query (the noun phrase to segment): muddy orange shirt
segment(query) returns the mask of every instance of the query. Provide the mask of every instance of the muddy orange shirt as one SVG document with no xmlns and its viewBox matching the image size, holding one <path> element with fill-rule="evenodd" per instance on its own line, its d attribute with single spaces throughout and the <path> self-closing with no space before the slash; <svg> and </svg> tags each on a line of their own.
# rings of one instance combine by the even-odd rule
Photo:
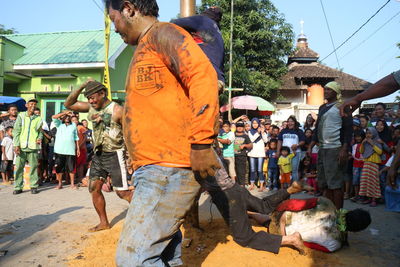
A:
<svg viewBox="0 0 400 267">
<path fill-rule="evenodd" d="M 218 109 L 218 94 L 217 75 L 210 61 L 188 33 L 174 24 L 156 22 L 139 42 L 134 54 L 127 77 L 124 125 L 124 138 L 135 169 L 141 166 L 152 164 L 170 167 L 190 167 L 190 144 L 211 144 L 217 133 Z"/>
</svg>

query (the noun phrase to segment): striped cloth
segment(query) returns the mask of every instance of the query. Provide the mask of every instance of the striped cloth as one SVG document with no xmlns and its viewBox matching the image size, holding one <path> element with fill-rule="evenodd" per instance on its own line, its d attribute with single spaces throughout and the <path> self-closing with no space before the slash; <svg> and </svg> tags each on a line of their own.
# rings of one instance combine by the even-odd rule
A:
<svg viewBox="0 0 400 267">
<path fill-rule="evenodd" d="M 379 179 L 379 165 L 375 163 L 369 162 L 364 162 L 364 163 L 361 174 L 360 183 L 360 188 L 359 195 L 361 196 L 365 196 L 373 198 L 381 198 L 381 193 Z"/>
</svg>

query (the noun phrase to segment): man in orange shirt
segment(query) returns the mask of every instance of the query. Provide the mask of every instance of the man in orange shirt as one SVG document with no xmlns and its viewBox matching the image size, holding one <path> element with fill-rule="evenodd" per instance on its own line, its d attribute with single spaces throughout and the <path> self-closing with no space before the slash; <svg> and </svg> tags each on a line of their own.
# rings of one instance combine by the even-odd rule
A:
<svg viewBox="0 0 400 267">
<path fill-rule="evenodd" d="M 180 258 L 180 245 L 182 237 L 179 228 L 200 187 L 195 177 L 213 176 L 220 166 L 211 146 L 218 131 L 218 84 L 216 72 L 209 60 L 187 31 L 173 24 L 158 22 L 158 6 L 155 0 L 105 0 L 106 7 L 118 33 L 125 42 L 131 45 L 137 45 L 128 73 L 126 87 L 126 101 L 124 115 L 124 138 L 135 170 L 134 177 L 135 193 L 131 202 L 117 249 L 116 262 L 118 266 L 175 266 L 183 264 Z"/>
</svg>

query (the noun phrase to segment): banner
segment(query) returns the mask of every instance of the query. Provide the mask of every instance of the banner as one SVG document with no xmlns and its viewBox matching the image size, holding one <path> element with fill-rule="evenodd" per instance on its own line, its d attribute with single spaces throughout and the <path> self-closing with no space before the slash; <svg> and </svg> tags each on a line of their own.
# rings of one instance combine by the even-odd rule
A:
<svg viewBox="0 0 400 267">
<path fill-rule="evenodd" d="M 105 11 L 105 17 L 104 15 L 105 23 L 105 46 L 104 44 L 105 50 L 105 64 L 103 78 L 103 84 L 107 87 L 108 91 L 108 97 L 111 101 L 112 98 L 111 93 L 111 88 L 109 72 L 109 61 L 108 63 L 109 55 L 109 49 L 110 35 L 111 21 L 108 14 L 106 10 Z"/>
</svg>

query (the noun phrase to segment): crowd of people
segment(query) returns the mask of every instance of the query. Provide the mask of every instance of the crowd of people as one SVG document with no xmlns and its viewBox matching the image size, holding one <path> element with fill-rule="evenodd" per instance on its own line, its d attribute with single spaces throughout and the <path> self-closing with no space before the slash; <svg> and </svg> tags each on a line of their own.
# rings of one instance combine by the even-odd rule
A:
<svg viewBox="0 0 400 267">
<path fill-rule="evenodd" d="M 273 124 L 269 118 L 254 118 L 250 119 L 245 115 L 240 116 L 232 123 L 220 119 L 221 129 L 218 138 L 219 144 L 230 175 L 239 184 L 253 190 L 257 187 L 259 192 L 286 188 L 294 181 L 304 181 L 313 188 L 313 194 L 317 196 L 323 195 L 318 184 L 318 159 L 319 143 L 312 141 L 316 131 L 317 114 L 309 114 L 305 122 L 301 125 L 293 115 L 279 125 Z M 368 204 L 372 207 L 385 202 L 386 174 L 394 158 L 395 146 L 400 139 L 400 111 L 387 110 L 385 104 L 377 103 L 373 112 L 369 115 L 362 113 L 352 116 L 351 138 L 347 151 L 347 159 L 342 166 L 344 170 L 343 175 L 344 184 L 339 186 L 343 191 L 343 199 L 348 199 L 361 204 Z"/>
<path fill-rule="evenodd" d="M 25 165 L 29 164 L 29 177 L 31 193 L 34 194 L 38 193 L 38 187 L 48 182 L 57 184 L 56 188 L 61 189 L 64 184 L 70 184 L 70 188 L 77 189 L 77 184 L 81 186 L 87 186 L 85 179 L 93 155 L 92 132 L 86 119 L 79 120 L 79 113 L 66 110 L 54 115 L 49 125 L 41 116 L 40 110 L 37 106 L 37 100 L 32 98 L 26 104 L 27 112 L 18 112 L 17 106 L 12 104 L 8 106 L 8 111 L 3 113 L 0 118 L 1 166 L 0 170 L 4 184 L 11 184 L 14 180 L 14 194 L 18 194 L 22 193 L 24 179 Z"/>
</svg>

